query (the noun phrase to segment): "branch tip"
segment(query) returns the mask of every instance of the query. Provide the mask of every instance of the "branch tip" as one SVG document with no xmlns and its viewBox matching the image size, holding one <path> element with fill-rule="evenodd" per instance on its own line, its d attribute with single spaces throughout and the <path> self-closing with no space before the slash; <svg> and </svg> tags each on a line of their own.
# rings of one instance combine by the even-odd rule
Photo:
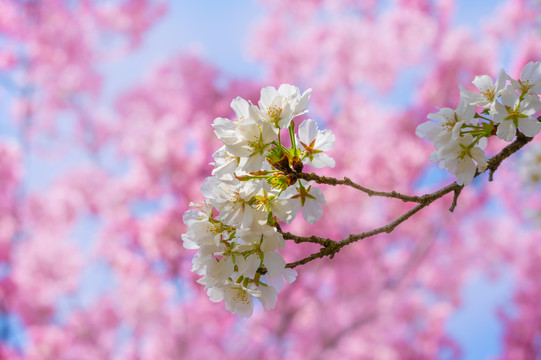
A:
<svg viewBox="0 0 541 360">
<path fill-rule="evenodd" d="M 451 206 L 449 210 L 451 212 L 453 212 L 457 205 L 458 199 L 464 187 L 463 186 L 459 186 L 458 188 L 454 190 L 454 194 L 453 199 Z"/>
</svg>

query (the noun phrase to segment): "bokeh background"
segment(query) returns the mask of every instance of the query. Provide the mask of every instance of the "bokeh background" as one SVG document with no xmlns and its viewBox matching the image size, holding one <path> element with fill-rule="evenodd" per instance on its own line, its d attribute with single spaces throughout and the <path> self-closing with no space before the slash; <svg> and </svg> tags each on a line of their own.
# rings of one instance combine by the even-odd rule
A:
<svg viewBox="0 0 541 360">
<path fill-rule="evenodd" d="M 501 67 L 516 77 L 525 63 L 538 60 L 541 53 L 539 4 L 532 0 L 412 0 L 190 1 L 7 0 L 0 2 L 0 357 L 8 359 L 485 359 L 535 359 L 541 352 L 540 261 L 539 190 L 519 177 L 520 152 L 506 161 L 490 184 L 484 174 L 464 190 L 454 213 L 449 213 L 450 197 L 443 198 L 392 232 L 347 247 L 332 259 L 321 259 L 297 268 L 299 278 L 280 294 L 276 308 L 266 313 L 258 306 L 252 319 L 242 320 L 226 312 L 223 303 L 212 303 L 190 269 L 194 252 L 182 248 L 183 216 L 190 202 L 203 200 L 198 189 L 211 170 L 212 153 L 220 146 L 210 126 L 216 116 L 231 117 L 230 101 L 238 95 L 257 103 L 261 87 L 286 83 L 313 90 L 309 115 L 337 135 L 336 147 L 330 152 L 338 166 L 319 173 L 347 177 L 370 188 L 421 195 L 454 181 L 428 159 L 432 145 L 415 136 L 415 127 L 440 107 L 457 105 L 459 83 L 471 90 L 474 75 L 496 75 Z M 323 187 L 327 202 L 322 219 L 312 227 L 298 219 L 286 229 L 300 235 L 316 234 L 337 239 L 384 225 L 411 207 L 399 201 L 369 198 L 352 190 Z M 288 244 L 283 254 L 290 263 L 318 249 L 309 245 Z M 492 140 L 488 150 L 494 155 L 504 144 Z"/>
</svg>

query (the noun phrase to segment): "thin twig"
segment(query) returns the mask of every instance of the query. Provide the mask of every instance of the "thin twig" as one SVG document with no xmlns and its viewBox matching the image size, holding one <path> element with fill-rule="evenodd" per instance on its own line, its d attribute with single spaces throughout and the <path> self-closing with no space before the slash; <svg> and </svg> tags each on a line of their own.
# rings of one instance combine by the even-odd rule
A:
<svg viewBox="0 0 541 360">
<path fill-rule="evenodd" d="M 341 180 L 331 177 L 319 176 L 313 173 L 295 173 L 296 177 L 308 181 L 315 181 L 316 183 L 323 184 L 332 185 L 330 186 L 345 185 L 354 188 L 367 194 L 370 196 L 375 196 L 393 198 L 399 199 L 405 202 L 414 202 L 419 203 L 422 199 L 418 196 L 411 196 L 402 194 L 395 191 L 388 192 L 378 191 L 372 190 L 356 183 L 346 177 Z"/>
<path fill-rule="evenodd" d="M 457 205 L 458 199 L 464 187 L 462 186 L 458 187 L 460 188 L 454 190 L 454 194 L 452 203 L 450 208 L 449 209 L 450 212 L 453 212 Z"/>
<path fill-rule="evenodd" d="M 283 237 L 288 240 L 292 240 L 296 243 L 302 243 L 309 242 L 319 244 L 325 247 L 330 246 L 331 243 L 335 243 L 336 242 L 330 239 L 322 238 L 321 238 L 314 235 L 309 237 L 303 237 L 292 234 L 288 232 L 282 232 L 281 230 L 277 230 L 282 233 Z"/>
</svg>

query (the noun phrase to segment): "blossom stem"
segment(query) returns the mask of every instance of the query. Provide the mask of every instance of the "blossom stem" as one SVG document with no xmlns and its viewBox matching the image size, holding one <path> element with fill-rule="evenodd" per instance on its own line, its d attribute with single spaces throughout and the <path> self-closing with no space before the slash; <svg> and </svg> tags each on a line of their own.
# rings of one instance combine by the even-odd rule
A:
<svg viewBox="0 0 541 360">
<path fill-rule="evenodd" d="M 296 145 L 294 129 L 295 125 L 293 119 L 289 127 L 289 133 L 291 145 L 291 149 L 296 149 Z"/>
<path fill-rule="evenodd" d="M 491 123 L 495 123 L 491 120 L 493 119 L 490 119 L 481 115 L 480 115 L 477 113 L 475 113 L 474 116 L 474 118 L 480 118 L 485 120 Z"/>
</svg>

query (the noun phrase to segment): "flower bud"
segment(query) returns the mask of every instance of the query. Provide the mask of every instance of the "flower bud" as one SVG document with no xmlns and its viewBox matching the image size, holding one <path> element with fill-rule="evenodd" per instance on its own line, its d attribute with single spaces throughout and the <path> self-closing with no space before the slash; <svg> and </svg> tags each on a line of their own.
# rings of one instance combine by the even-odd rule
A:
<svg viewBox="0 0 541 360">
<path fill-rule="evenodd" d="M 280 173 L 273 176 L 268 179 L 267 182 L 274 188 L 280 190 L 284 190 L 288 187 L 289 187 L 291 181 L 292 181 L 289 177 L 285 175 Z"/>
<path fill-rule="evenodd" d="M 275 169 L 283 172 L 284 173 L 289 173 L 292 171 L 289 165 L 289 160 L 287 154 L 278 148 L 273 148 L 267 157 L 267 160 L 271 166 Z"/>
<path fill-rule="evenodd" d="M 287 181 L 288 186 L 294 185 L 297 181 L 297 176 L 295 174 L 291 173 L 286 175 Z"/>
<path fill-rule="evenodd" d="M 301 159 L 297 156 L 294 156 L 291 160 L 291 164 L 293 168 L 296 172 L 302 172 L 303 168 L 303 163 Z"/>
</svg>

